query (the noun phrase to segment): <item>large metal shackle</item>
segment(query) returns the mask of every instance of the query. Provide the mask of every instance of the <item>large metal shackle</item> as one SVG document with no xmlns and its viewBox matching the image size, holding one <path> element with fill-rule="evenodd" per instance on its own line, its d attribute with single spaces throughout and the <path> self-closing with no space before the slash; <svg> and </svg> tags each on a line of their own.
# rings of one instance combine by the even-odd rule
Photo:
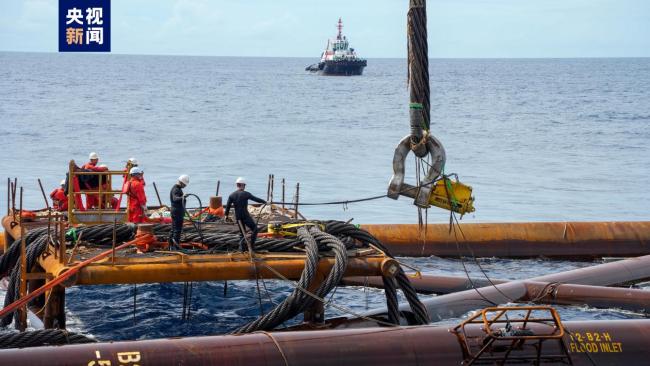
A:
<svg viewBox="0 0 650 366">
<path fill-rule="evenodd" d="M 441 142 L 433 136 L 425 132 L 421 140 L 414 145 L 412 135 L 407 135 L 400 141 L 395 150 L 393 161 L 393 174 L 389 184 L 387 196 L 393 199 L 398 199 L 401 194 L 415 199 L 414 204 L 420 207 L 429 207 L 429 200 L 433 186 L 433 182 L 442 174 L 446 160 L 446 155 L 445 150 Z M 426 147 L 426 153 L 429 155 L 431 163 L 426 176 L 415 186 L 404 183 L 405 175 L 405 160 L 410 151 L 417 151 L 421 146 Z"/>
</svg>

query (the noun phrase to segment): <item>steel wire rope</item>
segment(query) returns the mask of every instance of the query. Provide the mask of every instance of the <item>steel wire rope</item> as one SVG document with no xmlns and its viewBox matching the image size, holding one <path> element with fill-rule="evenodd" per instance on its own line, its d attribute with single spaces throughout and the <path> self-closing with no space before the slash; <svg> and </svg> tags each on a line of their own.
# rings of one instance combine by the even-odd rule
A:
<svg viewBox="0 0 650 366">
<path fill-rule="evenodd" d="M 271 329 L 279 324 L 278 320 L 285 320 L 290 311 L 295 299 L 304 300 L 305 296 L 299 290 L 295 290 L 278 305 L 264 315 L 249 323 L 239 327 L 231 333 L 236 334 L 249 333 L 253 331 Z M 307 287 L 312 281 L 316 273 L 316 269 L 319 261 L 318 254 L 318 245 L 313 237 L 303 226 L 298 229 L 298 234 L 305 247 L 307 255 L 305 259 L 305 267 L 298 281 L 301 287 Z"/>
<path fill-rule="evenodd" d="M 81 334 L 58 329 L 43 329 L 41 330 L 18 332 L 11 332 L 3 334 L 0 334 L 0 349 L 38 347 L 48 345 L 81 344 L 84 343 L 93 343 L 97 342 L 96 340 Z"/>
<path fill-rule="evenodd" d="M 346 313 L 368 321 L 374 322 L 378 324 L 387 326 L 391 327 L 395 327 L 398 325 L 377 319 L 358 313 L 353 310 L 335 303 L 331 303 L 330 305 L 335 308 L 341 311 Z M 313 293 L 308 290 L 304 288 L 299 286 L 297 283 L 290 280 L 272 267 L 262 263 L 260 264 L 265 267 L 280 279 L 287 281 L 292 284 L 294 288 L 323 303 L 325 303 L 327 299 L 320 298 Z"/>
<path fill-rule="evenodd" d="M 452 216 L 456 223 L 456 226 L 460 232 L 462 237 L 463 237 L 466 248 L 469 250 L 472 257 L 477 266 L 486 279 L 490 284 L 498 292 L 503 296 L 510 302 L 514 303 L 516 301 L 501 291 L 498 287 L 490 278 L 478 260 L 470 246 L 467 244 L 467 240 L 461 227 L 458 220 L 452 211 Z M 456 239 L 457 242 L 457 236 Z"/>
</svg>

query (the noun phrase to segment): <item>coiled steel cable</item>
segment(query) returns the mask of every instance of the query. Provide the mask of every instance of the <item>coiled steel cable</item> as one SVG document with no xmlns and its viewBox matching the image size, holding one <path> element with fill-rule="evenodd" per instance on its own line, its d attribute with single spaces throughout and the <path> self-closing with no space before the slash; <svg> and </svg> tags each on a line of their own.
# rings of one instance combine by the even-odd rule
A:
<svg viewBox="0 0 650 366">
<path fill-rule="evenodd" d="M 14 240 L 7 250 L 0 257 L 0 277 L 6 276 L 11 270 L 17 262 L 20 256 L 21 238 L 17 238 L 19 239 Z M 47 232 L 47 228 L 39 228 L 32 230 L 28 231 L 25 235 L 25 243 L 26 247 L 30 246 L 34 241 L 42 235 Z"/>
<path fill-rule="evenodd" d="M 389 322 L 396 325 L 400 323 L 399 318 L 399 304 L 397 294 L 397 288 L 394 279 L 386 276 L 382 276 L 382 277 L 387 305 Z"/>
<path fill-rule="evenodd" d="M 9 277 L 9 281 L 5 298 L 4 305 L 5 307 L 11 304 L 16 300 L 20 293 L 20 288 L 21 274 L 20 265 L 14 265 L 14 266 Z M 28 247 L 26 249 L 26 260 L 28 269 L 32 268 L 36 263 L 39 256 L 44 252 L 48 245 L 47 236 L 42 234 Z M 8 314 L 0 320 L 0 325 L 4 327 L 8 326 L 13 320 L 14 315 L 16 311 Z"/>
<path fill-rule="evenodd" d="M 64 330 L 54 329 L 45 329 L 33 331 L 4 333 L 0 335 L 0 349 L 18 348 L 37 347 L 51 345 L 80 344 L 97 342 L 96 340 L 78 333 L 68 332 Z"/>
<path fill-rule="evenodd" d="M 323 282 L 314 293 L 319 297 L 323 298 L 340 283 L 345 273 L 348 264 L 347 249 L 343 243 L 337 238 L 330 234 L 322 232 L 315 226 L 310 226 L 309 231 L 320 245 L 322 247 L 332 250 L 335 255 L 335 261 L 334 265 Z M 301 304 L 299 312 L 302 312 L 317 300 L 311 297 L 309 297 L 310 300 Z"/>
<path fill-rule="evenodd" d="M 244 325 L 232 332 L 234 334 L 250 333 L 255 331 L 272 329 L 283 322 L 287 319 L 291 318 L 292 308 L 297 308 L 296 304 L 306 301 L 307 296 L 301 292 L 297 287 L 290 295 L 268 313 L 249 323 Z M 313 237 L 304 226 L 298 229 L 298 236 L 304 245 L 307 254 L 305 262 L 305 267 L 298 281 L 298 285 L 302 288 L 307 288 L 312 281 L 315 275 L 319 260 L 318 255 L 318 245 Z"/>
</svg>

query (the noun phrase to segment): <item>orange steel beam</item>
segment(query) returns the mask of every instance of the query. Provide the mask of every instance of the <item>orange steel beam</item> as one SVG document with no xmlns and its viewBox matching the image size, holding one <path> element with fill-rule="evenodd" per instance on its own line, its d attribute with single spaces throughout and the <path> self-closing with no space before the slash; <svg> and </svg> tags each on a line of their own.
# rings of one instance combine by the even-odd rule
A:
<svg viewBox="0 0 650 366">
<path fill-rule="evenodd" d="M 144 366 L 189 365 L 266 365 L 270 366 L 299 365 L 405 365 L 458 365 L 467 363 L 469 355 L 464 354 L 457 335 L 445 326 L 420 326 L 416 327 L 375 328 L 311 331 L 256 333 L 244 335 L 196 337 L 100 343 L 0 350 L 0 364 L 7 365 L 136 365 Z M 573 365 L 647 365 L 647 351 L 650 340 L 650 320 L 616 320 L 612 321 L 577 321 L 563 322 L 565 332 L 562 339 Z M 526 356 L 536 358 L 538 348 L 526 342 L 525 346 L 516 348 L 510 353 L 505 346 L 486 356 L 503 357 L 507 351 L 511 358 Z M 468 324 L 466 330 L 479 347 L 487 339 L 481 324 Z M 540 353 L 543 356 L 564 354 L 558 341 L 545 341 Z M 536 333 L 545 328 L 537 324 L 531 324 L 527 327 Z M 494 361 L 488 364 L 501 364 Z"/>
<path fill-rule="evenodd" d="M 360 226 L 379 239 L 394 255 L 415 256 L 464 256 L 529 257 L 561 257 L 588 258 L 608 256 L 634 256 L 650 254 L 650 220 L 637 222 L 537 222 L 515 223 L 460 223 L 461 232 L 457 229 L 460 252 L 457 248 L 454 233 L 449 233 L 449 224 L 431 224 L 427 226 L 425 242 L 416 224 L 370 224 Z"/>
<path fill-rule="evenodd" d="M 188 255 L 168 256 L 160 258 L 142 257 L 117 258 L 114 266 L 109 259 L 102 262 L 91 264 L 83 268 L 64 285 L 126 284 L 166 282 L 237 280 L 250 280 L 256 278 L 256 273 L 259 278 L 277 279 L 276 275 L 265 267 L 262 263 L 273 268 L 289 279 L 298 279 L 304 268 L 304 255 L 277 255 L 256 254 L 257 271 L 254 264 L 250 262 L 247 254 L 238 254 L 206 255 Z M 349 258 L 346 275 L 353 276 L 370 276 L 381 275 L 382 263 L 388 258 L 382 255 Z M 57 276 L 67 271 L 69 267 L 60 263 L 51 255 L 44 258 L 39 258 L 39 263 L 47 273 Z M 334 258 L 324 257 L 319 262 L 318 271 L 326 276 L 334 262 Z"/>
</svg>

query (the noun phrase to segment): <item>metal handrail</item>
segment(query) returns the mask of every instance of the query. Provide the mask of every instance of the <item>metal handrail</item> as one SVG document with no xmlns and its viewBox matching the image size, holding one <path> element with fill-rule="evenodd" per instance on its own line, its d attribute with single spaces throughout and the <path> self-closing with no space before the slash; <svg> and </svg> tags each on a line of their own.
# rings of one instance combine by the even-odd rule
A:
<svg viewBox="0 0 650 366">
<path fill-rule="evenodd" d="M 128 203 L 126 211 L 118 207 L 110 210 L 105 209 L 109 203 L 106 197 L 111 197 L 117 194 L 122 194 L 123 190 L 116 190 L 112 189 L 112 176 L 122 176 L 126 182 L 130 176 L 129 172 L 130 166 L 128 162 L 125 170 L 109 170 L 101 172 L 89 171 L 77 171 L 77 166 L 73 159 L 69 162 L 68 181 L 68 219 L 70 223 L 75 224 L 81 223 L 76 216 L 81 216 L 98 215 L 98 220 L 91 222 L 83 221 L 84 224 L 94 224 L 105 223 L 104 216 L 109 216 L 111 222 L 115 221 L 117 216 L 119 222 L 127 222 Z M 98 176 L 99 180 L 97 190 L 92 190 L 84 189 L 80 187 L 78 193 L 74 189 L 74 178 L 77 176 Z M 82 210 L 75 206 L 77 197 L 82 194 L 91 195 L 97 195 L 98 197 L 100 208 L 94 208 Z M 101 189 L 105 184 L 108 189 Z"/>
</svg>

